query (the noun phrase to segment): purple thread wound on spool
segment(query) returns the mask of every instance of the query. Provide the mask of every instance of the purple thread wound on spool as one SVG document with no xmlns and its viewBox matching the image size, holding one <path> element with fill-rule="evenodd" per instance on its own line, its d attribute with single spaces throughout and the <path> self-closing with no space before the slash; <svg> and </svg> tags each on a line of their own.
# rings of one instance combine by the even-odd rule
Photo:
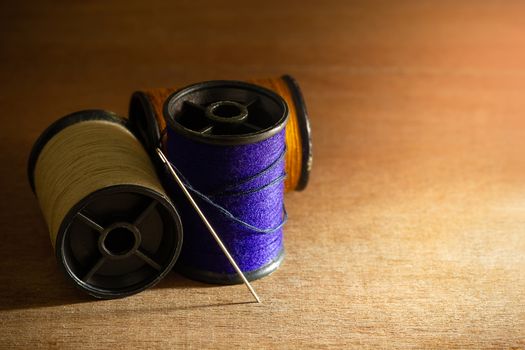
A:
<svg viewBox="0 0 525 350">
<path fill-rule="evenodd" d="M 213 81 L 194 85 L 180 90 L 168 98 L 164 112 L 168 126 L 168 137 L 167 148 L 169 161 L 174 165 L 202 210 L 225 244 L 241 269 L 251 281 L 273 272 L 279 265 L 284 255 L 282 229 L 286 217 L 283 206 L 285 137 L 284 128 L 287 119 L 287 107 L 282 98 L 270 91 L 248 83 L 225 81 Z M 174 199 L 180 207 L 185 235 L 184 242 L 178 265 L 179 270 L 191 278 L 216 283 L 241 283 L 231 265 L 174 182 L 169 179 L 168 183 Z"/>
</svg>

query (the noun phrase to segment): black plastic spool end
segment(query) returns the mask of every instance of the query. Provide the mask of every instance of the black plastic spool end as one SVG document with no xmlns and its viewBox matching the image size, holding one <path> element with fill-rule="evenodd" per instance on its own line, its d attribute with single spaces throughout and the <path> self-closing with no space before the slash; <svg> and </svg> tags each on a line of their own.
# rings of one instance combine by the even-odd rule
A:
<svg viewBox="0 0 525 350">
<path fill-rule="evenodd" d="M 226 285 L 240 284 L 244 283 L 237 273 L 228 274 L 224 273 L 223 274 L 194 268 L 178 263 L 175 266 L 176 270 L 182 274 L 192 279 L 206 283 Z M 269 263 L 258 269 L 252 271 L 242 272 L 248 281 L 253 281 L 269 275 L 277 270 L 283 262 L 285 255 L 284 247 Z"/>
<path fill-rule="evenodd" d="M 130 101 L 128 112 L 129 114 L 129 127 L 141 142 L 152 160 L 160 177 L 166 172 L 166 168 L 162 161 L 158 157 L 156 150 L 157 146 L 162 149 L 161 141 L 163 130 L 162 131 L 155 116 L 155 111 L 149 98 L 143 91 L 137 91 L 132 94 Z"/>
<path fill-rule="evenodd" d="M 239 145 L 259 142 L 269 138 L 284 129 L 288 118 L 288 108 L 285 101 L 279 95 L 272 91 L 254 84 L 238 81 L 219 80 L 197 83 L 181 89 L 175 92 L 168 97 L 164 105 L 163 112 L 166 123 L 172 130 L 191 139 L 206 143 L 221 145 Z"/>
<path fill-rule="evenodd" d="M 295 79 L 289 75 L 283 75 L 282 78 L 286 83 L 291 92 L 293 101 L 296 111 L 298 125 L 301 138 L 302 158 L 302 164 L 300 177 L 297 185 L 294 190 L 301 191 L 305 189 L 308 183 L 313 161 L 312 139 L 310 123 L 306 106 L 303 95 L 299 86 Z"/>
</svg>

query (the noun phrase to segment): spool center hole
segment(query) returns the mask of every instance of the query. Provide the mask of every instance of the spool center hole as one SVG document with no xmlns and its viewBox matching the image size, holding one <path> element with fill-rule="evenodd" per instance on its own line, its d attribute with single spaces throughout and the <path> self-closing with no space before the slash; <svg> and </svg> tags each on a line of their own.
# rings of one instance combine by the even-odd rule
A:
<svg viewBox="0 0 525 350">
<path fill-rule="evenodd" d="M 127 253 L 134 247 L 135 243 L 135 236 L 132 231 L 126 228 L 122 227 L 117 227 L 109 231 L 103 242 L 105 247 L 111 254 L 116 255 L 123 255 Z"/>
<path fill-rule="evenodd" d="M 223 104 L 216 106 L 213 110 L 213 114 L 218 117 L 225 118 L 231 118 L 240 116 L 242 112 L 239 107 L 231 104 Z"/>
</svg>

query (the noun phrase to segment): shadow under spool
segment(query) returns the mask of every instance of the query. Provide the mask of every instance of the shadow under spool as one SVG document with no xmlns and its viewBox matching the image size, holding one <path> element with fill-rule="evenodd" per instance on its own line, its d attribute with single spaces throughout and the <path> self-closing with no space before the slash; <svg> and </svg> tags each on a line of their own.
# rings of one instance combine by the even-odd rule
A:
<svg viewBox="0 0 525 350">
<path fill-rule="evenodd" d="M 126 296 L 137 293 L 154 285 L 170 271 L 179 255 L 182 244 L 182 226 L 178 213 L 166 194 L 142 185 L 126 183 L 118 183 L 97 190 L 84 197 L 69 210 L 62 220 L 53 244 L 58 262 L 63 269 L 67 278 L 73 282 L 77 287 L 95 297 L 108 299 Z M 46 129 L 34 144 L 28 162 L 28 177 L 33 192 L 38 196 L 39 189 L 35 187 L 35 170 L 38 165 L 40 155 L 53 138 L 73 125 L 98 121 L 114 123 L 127 129 L 127 121 L 110 112 L 99 110 L 87 110 L 74 113 L 61 118 Z M 69 148 L 61 151 L 75 154 L 79 149 Z M 155 173 L 151 163 L 151 173 Z M 144 151 L 139 145 L 137 149 Z"/>
<path fill-rule="evenodd" d="M 168 128 L 166 147 L 169 159 L 174 165 L 188 167 L 179 169 L 189 182 L 199 190 L 201 186 L 212 187 L 224 185 L 219 178 L 230 182 L 232 173 L 238 174 L 241 164 L 229 157 L 225 159 L 228 165 L 221 165 L 223 172 L 202 161 L 207 157 L 221 161 L 210 154 L 209 144 L 216 150 L 211 153 L 223 157 L 225 153 L 235 158 L 234 153 L 243 153 L 242 159 L 254 158 L 254 154 L 250 153 L 254 146 L 280 135 L 284 144 L 283 130 L 288 120 L 288 111 L 285 101 L 277 94 L 265 88 L 244 82 L 232 81 L 210 81 L 195 84 L 179 90 L 168 97 L 164 106 L 164 114 Z M 227 284 L 243 283 L 236 273 L 226 273 L 223 266 L 231 267 L 227 262 L 214 243 L 198 218 L 193 218 L 193 209 L 180 205 L 187 235 L 176 269 L 190 278 L 210 283 Z M 227 247 L 233 252 L 241 252 L 245 260 L 236 260 L 248 280 L 254 280 L 270 274 L 279 267 L 284 257 L 284 248 L 282 244 L 282 226 L 269 236 L 263 233 L 255 233 L 247 231 L 238 231 L 228 224 L 226 230 L 222 227 L 215 227 Z M 280 243 L 263 255 L 258 255 L 261 247 L 251 246 L 249 242 L 260 242 L 261 238 Z M 182 142 L 194 148 L 195 154 L 189 158 L 178 149 L 171 137 L 180 138 L 178 142 Z M 283 217 L 283 187 L 276 192 L 276 202 L 280 212 L 272 213 L 272 217 Z M 204 250 L 210 256 L 216 256 L 205 263 L 201 260 L 197 261 L 193 258 Z M 213 222 L 220 219 L 217 211 L 210 208 L 208 219 Z M 248 166 L 246 171 L 253 174 L 254 169 Z M 284 145 L 272 140 L 278 146 L 282 149 Z M 178 189 L 171 184 L 176 194 Z M 215 250 L 214 254 L 210 254 L 210 249 Z M 230 237 L 230 232 L 238 232 Z M 284 186 L 282 183 L 271 186 Z M 244 266 L 252 267 L 247 270 Z"/>
<path fill-rule="evenodd" d="M 288 176 L 285 182 L 285 191 L 301 191 L 307 186 L 312 165 L 312 145 L 310 124 L 304 99 L 300 88 L 295 79 L 288 75 L 275 78 L 269 78 L 251 79 L 247 82 L 265 87 L 275 92 L 283 98 L 288 105 L 289 113 L 289 120 L 286 130 L 286 137 L 287 151 L 285 165 Z M 157 158 L 155 150 L 162 136 L 162 131 L 167 127 L 163 115 L 163 107 L 168 97 L 177 91 L 178 87 L 169 88 L 160 88 L 137 91 L 131 97 L 129 108 L 129 119 L 132 126 L 150 154 L 155 161 L 156 167 L 163 173 L 164 165 Z"/>
</svg>

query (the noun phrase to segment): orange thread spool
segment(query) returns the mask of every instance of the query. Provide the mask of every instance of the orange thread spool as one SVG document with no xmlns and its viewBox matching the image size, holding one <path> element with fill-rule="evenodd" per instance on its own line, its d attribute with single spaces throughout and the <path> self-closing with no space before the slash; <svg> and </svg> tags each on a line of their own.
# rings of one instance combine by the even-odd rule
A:
<svg viewBox="0 0 525 350">
<path fill-rule="evenodd" d="M 286 127 L 286 140 L 287 150 L 285 164 L 288 177 L 285 181 L 285 191 L 302 191 L 307 185 L 312 163 L 312 154 L 311 131 L 303 97 L 299 87 L 295 80 L 287 74 L 276 78 L 249 79 L 248 82 L 265 87 L 279 94 L 287 102 L 289 109 L 289 121 Z M 138 91 L 132 95 L 129 108 L 129 118 L 137 133 L 148 150 L 152 150 L 161 140 L 161 148 L 164 142 L 166 123 L 163 116 L 163 108 L 165 99 L 180 88 L 172 87 L 170 88 L 157 88 Z"/>
</svg>

